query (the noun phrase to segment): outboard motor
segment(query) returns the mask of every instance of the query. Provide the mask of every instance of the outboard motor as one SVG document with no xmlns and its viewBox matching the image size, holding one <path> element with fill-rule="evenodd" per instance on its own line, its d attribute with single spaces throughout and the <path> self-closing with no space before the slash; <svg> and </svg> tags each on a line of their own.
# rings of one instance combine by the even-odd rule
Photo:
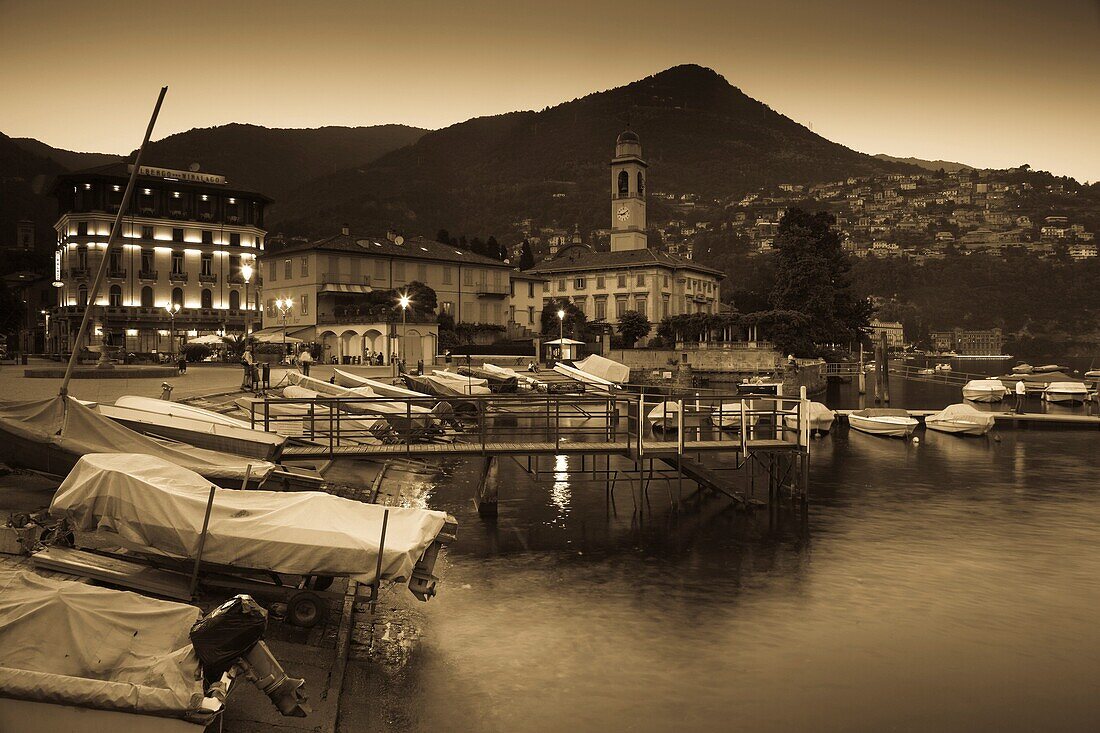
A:
<svg viewBox="0 0 1100 733">
<path fill-rule="evenodd" d="M 237 595 L 197 621 L 190 632 L 190 638 L 208 682 L 218 679 L 233 666 L 238 666 L 249 680 L 268 696 L 282 715 L 290 717 L 305 717 L 310 711 L 304 691 L 304 679 L 289 677 L 263 640 L 268 614 L 250 595 Z"/>
</svg>

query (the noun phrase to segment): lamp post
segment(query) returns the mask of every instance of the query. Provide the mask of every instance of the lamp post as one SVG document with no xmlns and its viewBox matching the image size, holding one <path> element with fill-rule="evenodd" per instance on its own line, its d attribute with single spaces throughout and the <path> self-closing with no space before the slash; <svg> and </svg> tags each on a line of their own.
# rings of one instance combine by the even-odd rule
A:
<svg viewBox="0 0 1100 733">
<path fill-rule="evenodd" d="M 557 316 L 559 319 L 559 353 L 563 359 L 564 357 L 564 344 L 563 327 L 565 315 L 566 315 L 565 310 L 560 308 L 557 312 Z"/>
<path fill-rule="evenodd" d="M 171 302 L 164 307 L 166 311 L 169 315 L 171 320 L 170 331 L 170 352 L 171 356 L 175 357 L 175 340 L 174 319 L 180 310 L 181 308 L 180 304 L 175 302 Z"/>
<path fill-rule="evenodd" d="M 399 304 L 402 310 L 402 330 L 401 339 L 399 345 L 399 356 L 401 364 L 404 365 L 406 356 L 405 344 L 406 330 L 406 317 L 407 309 L 411 301 L 407 293 L 402 293 L 399 299 Z"/>
<path fill-rule="evenodd" d="M 245 286 L 245 311 L 244 348 L 249 350 L 249 340 L 252 322 L 252 311 L 249 293 L 249 286 L 253 270 L 251 265 L 246 262 L 241 267 L 241 273 Z M 242 359 L 245 354 L 242 353 Z"/>
<path fill-rule="evenodd" d="M 287 315 L 293 306 L 293 299 L 289 298 L 280 298 L 275 301 L 276 307 L 281 315 L 283 328 L 282 331 L 283 340 L 282 341 L 285 359 L 286 353 L 287 321 Z"/>
</svg>

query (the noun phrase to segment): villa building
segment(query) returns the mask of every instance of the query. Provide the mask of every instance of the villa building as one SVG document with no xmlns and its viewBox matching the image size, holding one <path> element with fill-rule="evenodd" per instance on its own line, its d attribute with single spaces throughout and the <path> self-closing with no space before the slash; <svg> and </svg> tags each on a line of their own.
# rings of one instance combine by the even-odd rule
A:
<svg viewBox="0 0 1100 733">
<path fill-rule="evenodd" d="M 338 235 L 265 253 L 260 260 L 264 276 L 263 319 L 265 331 L 274 332 L 286 329 L 288 335 L 322 344 L 323 360 L 343 363 L 361 360 L 365 355 L 381 353 L 386 363 L 394 353 L 411 363 L 434 358 L 438 343 L 436 315 L 415 316 L 415 307 L 406 314 L 405 322 L 391 314 L 381 318 L 379 309 L 371 307 L 367 295 L 374 291 L 402 290 L 412 282 L 421 282 L 436 291 L 437 312 L 451 315 L 457 323 L 507 326 L 512 267 L 503 262 L 421 237 L 404 237 L 391 233 L 384 237 L 355 235 L 345 226 Z M 285 314 L 278 307 L 278 302 L 289 299 L 292 304 Z"/>
<path fill-rule="evenodd" d="M 597 252 L 585 244 L 574 243 L 536 264 L 527 272 L 546 278 L 542 285 L 542 306 L 553 300 L 569 300 L 585 313 L 589 321 L 614 324 L 628 311 L 638 311 L 655 323 L 666 317 L 690 313 L 717 313 L 719 309 L 719 289 L 723 273 L 686 259 L 649 248 L 646 227 L 646 165 L 638 135 L 629 129 L 618 135 L 614 157 L 611 162 L 611 252 Z"/>
</svg>

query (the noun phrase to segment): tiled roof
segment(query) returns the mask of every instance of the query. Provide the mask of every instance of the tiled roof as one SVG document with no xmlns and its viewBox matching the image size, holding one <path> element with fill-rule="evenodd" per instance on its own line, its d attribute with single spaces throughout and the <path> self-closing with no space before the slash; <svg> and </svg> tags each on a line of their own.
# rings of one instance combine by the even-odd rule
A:
<svg viewBox="0 0 1100 733">
<path fill-rule="evenodd" d="M 685 269 L 713 275 L 720 279 L 726 277 L 722 271 L 701 265 L 690 260 L 651 249 L 628 250 L 613 252 L 596 252 L 583 245 L 573 245 L 559 252 L 555 257 L 542 260 L 527 271 L 540 274 L 600 269 L 607 269 L 656 266 L 663 266 L 674 270 Z"/>
<path fill-rule="evenodd" d="M 509 264 L 465 250 L 421 237 L 407 237 L 400 245 L 386 237 L 371 236 L 367 237 L 355 234 L 339 234 L 307 243 L 293 245 L 266 253 L 260 259 L 307 251 L 330 251 L 345 252 L 364 255 L 377 255 L 495 267 L 510 268 Z"/>
</svg>

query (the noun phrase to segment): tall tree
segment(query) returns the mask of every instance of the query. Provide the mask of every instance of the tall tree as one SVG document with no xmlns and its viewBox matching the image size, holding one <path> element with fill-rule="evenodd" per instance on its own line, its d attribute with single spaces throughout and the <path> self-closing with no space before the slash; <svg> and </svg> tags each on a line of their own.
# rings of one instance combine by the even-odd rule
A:
<svg viewBox="0 0 1100 733">
<path fill-rule="evenodd" d="M 446 228 L 441 228 L 437 233 L 436 237 L 436 241 L 445 244 L 451 244 L 451 238 L 449 232 Z"/>
<path fill-rule="evenodd" d="M 558 310 L 565 310 L 565 317 L 561 324 L 561 330 L 566 337 L 571 337 L 579 340 L 583 339 L 586 326 L 586 317 L 583 311 L 571 301 L 567 299 L 556 300 L 550 299 L 544 307 L 541 316 L 541 334 L 557 338 L 559 331 L 559 319 L 557 315 Z"/>
<path fill-rule="evenodd" d="M 872 310 L 868 301 L 857 298 L 851 290 L 851 262 L 841 247 L 839 236 L 831 227 L 836 219 L 826 212 L 810 213 L 797 208 L 788 210 L 779 224 L 774 246 L 776 251 L 774 284 L 770 299 L 773 309 L 803 314 L 807 318 L 806 339 L 815 344 L 848 343 L 859 338 L 862 330 L 867 327 Z"/>
<path fill-rule="evenodd" d="M 485 246 L 486 248 L 485 255 L 503 261 L 505 254 L 503 249 L 493 235 L 490 235 Z"/>
<path fill-rule="evenodd" d="M 415 312 L 423 314 L 431 313 L 435 311 L 438 304 L 436 291 L 429 286 L 419 281 L 410 281 L 404 291 L 410 297 L 410 305 Z"/>
<path fill-rule="evenodd" d="M 533 253 L 528 240 L 524 238 L 522 245 L 519 267 L 522 270 L 527 270 L 534 266 L 535 260 Z"/>
<path fill-rule="evenodd" d="M 622 338 L 627 348 L 633 348 L 637 341 L 647 336 L 652 329 L 652 325 L 647 316 L 637 311 L 626 311 L 621 317 L 617 326 L 617 331 Z"/>
</svg>

